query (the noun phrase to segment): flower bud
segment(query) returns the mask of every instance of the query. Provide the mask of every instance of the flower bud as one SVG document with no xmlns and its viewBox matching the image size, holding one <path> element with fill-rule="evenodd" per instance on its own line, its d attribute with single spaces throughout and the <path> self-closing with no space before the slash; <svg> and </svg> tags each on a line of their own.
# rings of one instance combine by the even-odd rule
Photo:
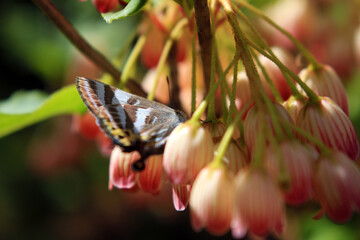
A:
<svg viewBox="0 0 360 240">
<path fill-rule="evenodd" d="M 190 193 L 191 186 L 189 185 L 173 185 L 172 188 L 172 195 L 174 207 L 176 211 L 181 211 L 185 210 L 188 204 Z"/>
<path fill-rule="evenodd" d="M 304 106 L 303 102 L 299 99 L 298 99 L 293 96 L 291 96 L 288 100 L 283 103 L 284 108 L 285 108 L 291 117 L 295 124 L 297 123 L 297 119 L 300 111 L 303 107 Z"/>
<path fill-rule="evenodd" d="M 279 145 L 278 154 L 273 147 L 268 147 L 265 154 L 265 164 L 270 176 L 276 181 L 281 181 L 285 180 L 288 184 L 288 185 L 284 193 L 287 204 L 296 205 L 306 202 L 312 196 L 312 166 L 316 159 L 318 154 L 314 155 L 311 151 L 299 142 L 295 141 L 284 141 Z M 284 174 L 286 179 L 280 179 Z"/>
<path fill-rule="evenodd" d="M 201 170 L 196 179 L 191 190 L 190 201 L 190 210 L 193 229 L 199 231 L 204 227 L 211 233 L 215 235 L 220 235 L 224 234 L 229 230 L 232 218 L 234 203 L 234 189 L 233 178 L 224 167 L 212 167 L 211 165 Z"/>
<path fill-rule="evenodd" d="M 346 92 L 342 83 L 340 79 L 336 73 L 333 68 L 328 65 L 324 65 L 321 69 L 317 69 L 315 70 L 311 67 L 304 69 L 299 73 L 299 77 L 316 93 L 320 96 L 325 96 L 331 98 L 334 102 L 338 104 L 343 111 L 349 116 L 349 109 L 347 97 Z"/>
<path fill-rule="evenodd" d="M 308 104 L 300 111 L 298 121 L 298 126 L 308 131 L 315 137 L 322 140 L 326 145 L 333 149 L 345 152 L 351 159 L 355 160 L 359 155 L 359 144 L 355 130 L 348 116 L 330 99 L 326 97 L 321 97 L 319 106 Z M 307 141 L 304 137 L 303 140 Z"/>
<path fill-rule="evenodd" d="M 342 223 L 348 220 L 351 216 L 353 209 L 356 209 L 359 213 L 360 207 L 360 190 L 359 186 L 360 180 L 360 173 L 358 167 L 346 155 L 338 151 L 330 158 L 323 157 L 319 160 L 314 177 L 314 195 L 319 201 L 322 207 L 322 209 L 316 217 L 318 218 L 322 216 L 322 214 L 326 212 L 330 219 L 339 223 Z"/>
<path fill-rule="evenodd" d="M 285 213 L 284 204 L 282 198 L 281 193 L 270 177 L 261 169 L 244 169 L 238 173 L 235 179 L 236 196 L 235 197 L 236 219 L 234 219 L 235 224 L 233 225 L 234 229 L 237 233 L 246 231 L 246 228 L 250 232 L 256 235 L 263 236 L 273 231 L 280 233 L 284 225 Z"/>
<path fill-rule="evenodd" d="M 193 123 L 189 121 L 176 127 L 171 133 L 165 146 L 163 166 L 171 183 L 176 185 L 181 184 L 191 184 L 199 172 L 213 157 L 214 151 L 214 147 L 210 133 L 205 129 L 201 127 L 199 123 Z"/>
<path fill-rule="evenodd" d="M 146 167 L 144 170 L 139 173 L 138 178 L 138 184 L 141 189 L 146 192 L 149 192 L 154 194 L 159 192 L 161 188 L 162 184 L 162 155 L 153 155 L 149 157 L 148 156 Z"/>
<path fill-rule="evenodd" d="M 139 153 L 135 151 L 130 153 L 126 153 L 122 152 L 119 146 L 115 146 L 111 154 L 110 160 L 109 173 L 109 189 L 111 190 L 114 186 L 120 189 L 130 189 L 136 185 L 136 172 L 133 171 L 131 167 L 132 163 L 136 162 L 140 157 Z"/>
</svg>

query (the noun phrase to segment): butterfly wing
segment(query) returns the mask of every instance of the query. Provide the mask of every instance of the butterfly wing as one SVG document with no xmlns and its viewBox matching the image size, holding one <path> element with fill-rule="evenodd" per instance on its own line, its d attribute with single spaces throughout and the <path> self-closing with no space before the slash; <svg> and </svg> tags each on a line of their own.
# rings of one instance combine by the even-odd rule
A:
<svg viewBox="0 0 360 240">
<path fill-rule="evenodd" d="M 148 155 L 162 153 L 167 138 L 173 129 L 180 123 L 186 120 L 185 115 L 174 110 L 164 105 L 126 92 L 95 80 L 80 77 L 76 79 L 76 85 L 81 97 L 88 108 L 97 119 L 98 124 L 107 135 L 113 139 L 115 143 L 121 146 L 123 150 L 128 152 L 137 150 L 143 155 Z"/>
</svg>

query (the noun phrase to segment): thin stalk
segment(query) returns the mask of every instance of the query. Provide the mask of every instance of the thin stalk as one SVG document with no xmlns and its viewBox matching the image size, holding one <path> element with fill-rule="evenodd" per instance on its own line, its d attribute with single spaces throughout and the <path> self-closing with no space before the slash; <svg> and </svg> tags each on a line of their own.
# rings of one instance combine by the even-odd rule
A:
<svg viewBox="0 0 360 240">
<path fill-rule="evenodd" d="M 188 19 L 183 18 L 177 23 L 171 32 L 169 37 L 166 41 L 156 69 L 155 78 L 153 86 L 151 91 L 148 96 L 148 100 L 153 100 L 155 96 L 156 87 L 157 87 L 159 79 L 165 65 L 166 60 L 169 54 L 171 48 L 174 42 L 174 40 L 178 38 L 181 32 L 183 27 L 188 23 Z"/>
<path fill-rule="evenodd" d="M 225 81 L 225 77 L 232 67 L 237 61 L 236 59 L 233 59 L 225 70 L 224 73 L 225 74 L 221 74 L 218 81 L 214 84 L 205 98 L 201 103 L 192 116 L 190 121 L 193 121 L 198 122 L 200 119 L 202 114 L 203 114 L 207 107 L 209 102 L 209 99 L 213 98 L 215 93 L 221 82 Z"/>
<path fill-rule="evenodd" d="M 237 124 L 241 119 L 240 115 L 237 115 L 235 118 L 227 128 L 225 133 L 222 139 L 218 148 L 217 153 L 214 158 L 213 163 L 214 165 L 221 166 L 223 163 L 223 159 L 227 150 L 231 140 L 233 139 L 232 137 L 236 128 Z"/>
<path fill-rule="evenodd" d="M 147 34 L 144 34 L 140 36 L 140 37 L 137 41 L 126 62 L 123 69 L 120 81 L 120 86 L 121 88 L 125 86 L 129 78 L 130 73 L 132 68 L 137 60 L 146 41 L 147 36 L 145 35 Z"/>
<path fill-rule="evenodd" d="M 121 72 L 114 67 L 111 62 L 107 60 L 104 56 L 87 42 L 78 32 L 71 24 L 55 7 L 50 0 L 32 0 L 41 10 L 57 27 L 68 39 L 77 49 L 89 59 L 97 66 L 105 72 L 110 74 L 113 78 L 115 82 L 120 82 Z M 142 96 L 146 96 L 146 94 L 139 84 L 132 80 L 127 82 L 126 86 L 129 90 L 135 94 Z"/>
<path fill-rule="evenodd" d="M 313 65 L 314 69 L 318 69 L 322 67 L 323 66 L 316 61 L 316 60 L 308 50 L 295 38 L 283 28 L 277 24 L 260 10 L 248 3 L 244 1 L 239 0 L 238 3 L 262 18 L 271 25 L 279 31 L 289 38 L 289 40 L 293 42 L 296 47 L 302 52 L 307 60 Z"/>
</svg>

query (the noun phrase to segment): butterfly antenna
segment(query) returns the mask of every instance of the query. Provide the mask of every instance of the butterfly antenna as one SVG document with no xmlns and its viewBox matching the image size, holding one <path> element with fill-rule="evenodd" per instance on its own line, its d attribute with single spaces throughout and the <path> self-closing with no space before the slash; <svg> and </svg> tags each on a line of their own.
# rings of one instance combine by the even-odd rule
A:
<svg viewBox="0 0 360 240">
<path fill-rule="evenodd" d="M 167 75 L 166 79 L 168 86 L 169 102 L 171 98 L 171 94 L 170 91 L 171 93 L 170 88 L 170 81 L 168 76 Z"/>
</svg>

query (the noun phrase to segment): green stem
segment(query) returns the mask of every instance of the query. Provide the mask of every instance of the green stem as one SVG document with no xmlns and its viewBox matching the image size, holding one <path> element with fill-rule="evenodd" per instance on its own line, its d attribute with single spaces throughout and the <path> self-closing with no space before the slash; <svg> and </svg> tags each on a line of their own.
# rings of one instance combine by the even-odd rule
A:
<svg viewBox="0 0 360 240">
<path fill-rule="evenodd" d="M 321 64 L 316 61 L 316 60 L 308 50 L 295 38 L 283 28 L 277 24 L 260 10 L 248 3 L 240 0 L 238 3 L 254 13 L 262 18 L 271 25 L 286 36 L 287 37 L 288 37 L 290 41 L 292 41 L 295 46 L 302 52 L 307 60 L 313 65 L 314 69 L 318 69 L 321 68 Z"/>
<path fill-rule="evenodd" d="M 143 34 L 138 40 L 129 57 L 126 62 L 123 69 L 120 81 L 120 88 L 123 88 L 126 84 L 126 83 L 129 78 L 130 73 L 132 68 L 137 60 L 146 41 L 146 34 Z"/>
<path fill-rule="evenodd" d="M 230 124 L 233 117 L 233 113 L 235 112 L 235 106 L 236 88 L 238 72 L 238 65 L 237 62 L 234 66 L 233 73 L 232 92 L 230 96 L 230 104 L 229 111 L 226 123 L 227 127 Z"/>
<path fill-rule="evenodd" d="M 282 120 L 281 119 L 281 123 L 291 128 L 297 133 L 301 135 L 303 137 L 307 139 L 310 143 L 314 145 L 318 148 L 321 155 L 331 155 L 332 151 L 332 150 L 319 139 L 315 137 L 307 131 L 306 131 L 299 127 L 289 123 L 289 122 Z"/>
<path fill-rule="evenodd" d="M 188 23 L 188 19 L 183 18 L 176 24 L 174 28 L 171 32 L 169 38 L 167 39 L 158 63 L 157 69 L 156 70 L 154 83 L 151 91 L 148 96 L 148 100 L 153 100 L 155 96 L 156 87 L 157 87 L 159 79 L 165 65 L 165 63 L 171 48 L 174 42 L 174 40 L 178 39 L 181 33 L 183 27 Z"/>
<path fill-rule="evenodd" d="M 209 92 L 205 99 L 203 100 L 192 116 L 190 121 L 193 121 L 198 122 L 200 119 L 202 114 L 203 114 L 207 107 L 209 102 L 209 99 L 213 98 L 215 93 L 221 82 L 225 81 L 226 74 L 229 72 L 232 67 L 237 61 L 236 59 L 233 59 L 225 70 L 223 74 L 221 74 L 218 81 L 211 87 Z"/>
<path fill-rule="evenodd" d="M 259 42 L 261 50 L 265 49 L 274 60 L 275 58 L 277 62 L 281 62 L 273 52 L 272 50 L 265 41 L 255 27 L 249 20 L 244 13 L 242 13 L 238 7 L 234 4 L 233 5 L 238 16 L 240 16 L 254 34 L 256 38 Z M 295 85 L 286 72 L 286 70 L 280 66 L 278 66 L 285 78 L 291 90 L 292 94 L 298 98 L 302 98 L 302 96 L 297 89 Z M 286 69 L 291 71 L 291 70 L 286 67 Z M 260 52 L 264 52 L 266 51 L 262 51 Z M 269 58 L 271 60 L 274 62 L 273 60 Z"/>
<path fill-rule="evenodd" d="M 268 54 L 249 39 L 246 39 L 248 45 L 249 45 L 264 56 L 274 62 L 279 68 L 283 70 L 295 80 L 305 92 L 308 97 L 310 101 L 314 103 L 319 102 L 318 97 L 298 76 L 282 63 L 282 62 Z M 298 98 L 303 98 L 301 94 L 297 91 L 295 86 L 293 85 L 295 84 L 291 84 L 289 85 L 292 89 L 293 94 Z"/>
<path fill-rule="evenodd" d="M 223 163 L 223 159 L 227 150 L 233 135 L 238 122 L 242 119 L 241 118 L 240 115 L 237 115 L 230 125 L 228 127 L 223 137 L 217 150 L 217 153 L 213 161 L 213 164 L 219 166 L 221 166 Z"/>
</svg>

